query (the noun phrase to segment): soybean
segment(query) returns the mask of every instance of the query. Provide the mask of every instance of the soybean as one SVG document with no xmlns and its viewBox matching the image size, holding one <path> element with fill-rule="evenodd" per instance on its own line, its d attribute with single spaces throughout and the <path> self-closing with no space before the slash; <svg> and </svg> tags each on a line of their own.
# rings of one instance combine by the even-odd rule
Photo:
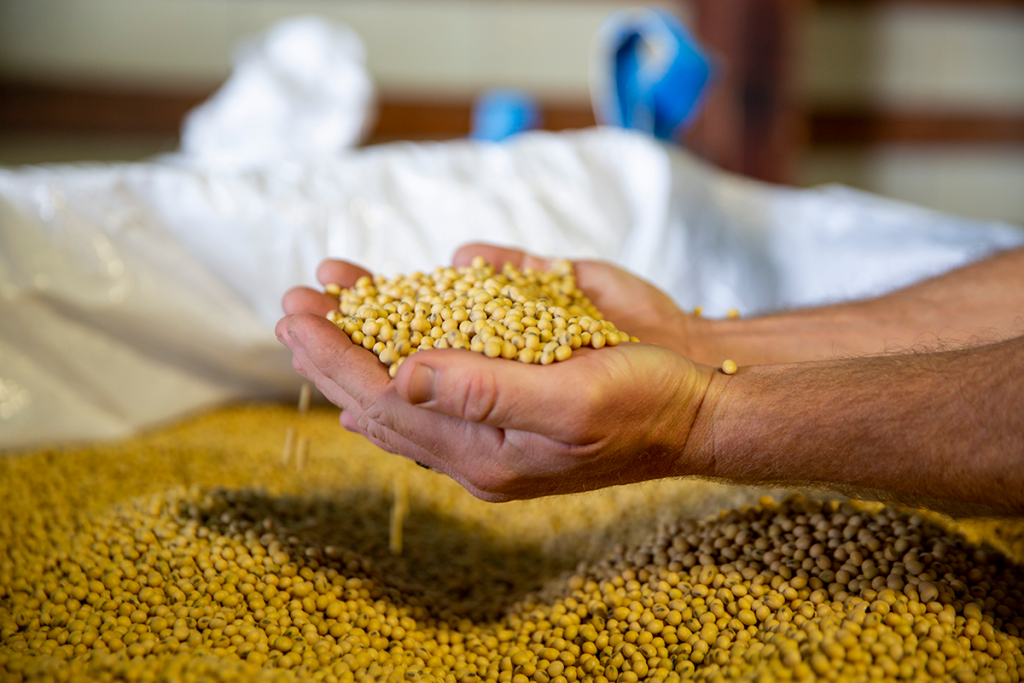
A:
<svg viewBox="0 0 1024 683">
<path fill-rule="evenodd" d="M 467 349 L 491 357 L 545 365 L 570 359 L 573 350 L 585 345 L 597 349 L 639 339 L 619 330 L 601 314 L 577 287 L 571 262 L 563 259 L 552 260 L 550 271 L 520 270 L 507 262 L 499 273 L 481 257 L 476 257 L 468 267 L 434 269 L 431 274 L 417 273 L 389 278 L 378 275 L 360 277 L 351 289 L 334 284 L 325 285 L 325 293 L 338 298 L 340 305 L 326 316 L 348 335 L 352 341 L 374 351 L 393 378 L 405 357 L 420 350 L 435 348 Z"/>
<path fill-rule="evenodd" d="M 294 421 L 294 411 L 239 407 L 200 419 L 197 425 L 127 442 L 69 451 L 45 450 L 0 460 L 0 677 L 6 680 L 130 680 L 517 681 L 842 680 L 1019 680 L 1024 670 L 1021 566 L 991 546 L 970 542 L 937 515 L 876 505 L 791 497 L 695 518 L 678 513 L 680 483 L 656 483 L 576 497 L 488 507 L 435 477 L 428 486 L 392 487 L 397 472 L 416 482 L 414 465 L 373 451 L 363 441 L 336 439 L 333 414 L 314 407 L 304 419 L 303 433 L 317 442 L 317 455 L 301 472 L 281 467 L 280 436 Z M 608 520 L 646 520 L 638 501 L 657 502 L 664 522 L 649 525 L 644 537 L 591 535 L 592 548 L 572 542 Z M 388 532 L 408 504 L 418 511 L 407 519 L 401 556 Z M 988 528 L 992 538 L 1021 538 L 1020 529 L 1009 523 Z M 524 529 L 544 532 L 552 544 L 523 545 Z"/>
</svg>

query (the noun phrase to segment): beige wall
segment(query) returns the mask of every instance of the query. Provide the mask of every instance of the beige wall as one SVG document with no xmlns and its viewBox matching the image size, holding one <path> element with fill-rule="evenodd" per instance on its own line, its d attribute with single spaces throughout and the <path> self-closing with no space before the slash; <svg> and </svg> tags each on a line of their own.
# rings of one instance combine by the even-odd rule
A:
<svg viewBox="0 0 1024 683">
<path fill-rule="evenodd" d="M 320 15 L 349 25 L 362 37 L 368 52 L 368 67 L 378 87 L 384 92 L 469 97 L 487 87 L 518 87 L 548 99 L 585 100 L 588 96 L 589 45 L 598 24 L 618 7 L 651 3 L 622 3 L 606 0 L 385 0 L 0 0 L 0 76 L 119 86 L 190 89 L 211 87 L 230 74 L 233 46 L 283 18 L 304 14 Z M 134 160 L 173 150 L 176 140 L 164 136 L 138 135 L 50 134 L 0 131 L 0 164 L 21 164 L 47 161 Z"/>
<path fill-rule="evenodd" d="M 490 86 L 517 86 L 547 98 L 586 99 L 589 41 L 600 21 L 621 3 L 597 0 L 0 0 L 0 74 L 158 86 L 206 86 L 228 75 L 232 45 L 287 15 L 307 13 L 323 15 L 351 25 L 367 43 L 369 69 L 382 91 L 469 95 Z M 890 109 L 963 113 L 1024 112 L 1024 8 L 991 3 L 936 3 L 816 5 L 803 31 L 798 76 L 808 105 L 879 105 Z M 810 150 L 801 163 L 797 180 L 802 184 L 841 182 L 952 212 L 1024 223 L 1024 145 L 970 145 L 922 146 L 899 145 L 867 150 L 820 148 Z M 0 136 L 0 162 L 15 163 L 40 159 L 131 158 L 166 149 L 168 140 L 16 136 Z"/>
<path fill-rule="evenodd" d="M 878 106 L 888 110 L 960 115 L 1013 114 L 1024 117 L 1024 8 L 993 3 L 929 3 L 883 4 L 861 8 L 843 4 L 819 8 L 807 27 L 799 77 L 808 103 L 813 106 Z M 1024 144 L 943 144 L 919 145 L 901 144 L 862 150 L 835 147 L 810 149 L 800 167 L 799 182 L 809 185 L 827 182 L 840 182 L 954 213 L 1024 223 Z"/>
<path fill-rule="evenodd" d="M 916 3 L 890 5 L 884 3 L 860 8 L 846 4 L 819 7 L 807 27 L 799 75 L 808 97 L 814 103 L 843 104 L 869 102 L 892 108 L 927 107 L 955 110 L 1024 110 L 1024 8 L 963 2 Z"/>
<path fill-rule="evenodd" d="M 425 0 L 5 0 L 0 3 L 0 73 L 158 85 L 218 82 L 229 74 L 231 49 L 240 39 L 258 32 L 281 18 L 312 13 L 345 23 L 361 35 L 367 47 L 369 69 L 381 89 L 466 94 L 491 86 L 523 87 L 545 97 L 586 98 L 590 40 L 601 21 L 617 7 L 652 3 L 599 0 L 519 1 Z"/>
</svg>

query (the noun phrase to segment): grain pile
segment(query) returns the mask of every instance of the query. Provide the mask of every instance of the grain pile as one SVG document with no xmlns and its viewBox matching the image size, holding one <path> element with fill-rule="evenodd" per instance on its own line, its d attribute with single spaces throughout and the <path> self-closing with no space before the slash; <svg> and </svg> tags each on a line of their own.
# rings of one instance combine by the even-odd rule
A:
<svg viewBox="0 0 1024 683">
<path fill-rule="evenodd" d="M 968 527 L 969 534 L 998 541 L 1002 551 L 968 542 L 946 519 L 876 506 L 799 499 L 751 506 L 759 493 L 698 482 L 660 482 L 560 498 L 490 506 L 473 499 L 451 482 L 338 430 L 333 411 L 313 410 L 299 425 L 312 444 L 303 468 L 281 467 L 280 439 L 297 420 L 293 409 L 249 406 L 225 410 L 126 444 L 9 456 L 0 463 L 0 680 L 154 680 L 501 681 L 559 683 L 572 681 L 779 680 L 906 680 L 1017 681 L 1024 672 L 1022 596 L 1020 524 L 984 522 Z M 408 509 L 401 556 L 389 552 L 389 513 L 397 474 L 407 483 Z"/>
<path fill-rule="evenodd" d="M 440 268 L 428 274 L 420 272 L 388 278 L 378 275 L 361 277 L 350 289 L 328 283 L 326 293 L 339 299 L 338 309 L 327 315 L 354 342 L 373 352 L 389 369 L 392 378 L 405 358 L 419 350 L 451 348 L 474 351 L 490 357 L 546 365 L 570 358 L 574 350 L 585 347 L 597 349 L 639 339 L 619 330 L 598 311 L 576 285 L 573 267 L 569 260 L 555 259 L 549 271 L 537 271 L 528 267 L 521 271 L 507 262 L 500 272 L 478 255 L 469 266 Z"/>
</svg>

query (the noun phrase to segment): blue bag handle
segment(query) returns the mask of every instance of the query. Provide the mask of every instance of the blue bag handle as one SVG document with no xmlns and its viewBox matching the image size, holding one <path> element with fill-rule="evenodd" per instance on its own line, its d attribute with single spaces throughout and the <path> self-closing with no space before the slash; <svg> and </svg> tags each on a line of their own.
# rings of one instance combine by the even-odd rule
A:
<svg viewBox="0 0 1024 683">
<path fill-rule="evenodd" d="M 700 111 L 712 73 L 711 61 L 696 39 L 680 21 L 663 9 L 648 9 L 616 11 L 604 21 L 595 38 L 591 74 L 592 97 L 597 119 L 600 123 L 643 131 L 660 139 L 678 141 Z"/>
</svg>

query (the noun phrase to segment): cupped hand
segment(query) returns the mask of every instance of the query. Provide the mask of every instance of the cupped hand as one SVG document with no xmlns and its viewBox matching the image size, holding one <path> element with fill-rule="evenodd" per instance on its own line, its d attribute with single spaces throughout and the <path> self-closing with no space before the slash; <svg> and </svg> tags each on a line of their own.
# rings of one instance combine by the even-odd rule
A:
<svg viewBox="0 0 1024 683">
<path fill-rule="evenodd" d="M 651 344 L 627 343 L 599 350 L 579 349 L 569 360 L 546 366 L 529 365 L 454 349 L 421 351 L 406 358 L 393 381 L 374 354 L 352 343 L 344 332 L 323 317 L 335 304 L 332 298 L 308 288 L 292 289 L 283 303 L 287 315 L 277 324 L 277 335 L 292 351 L 295 370 L 315 383 L 328 399 L 343 409 L 342 425 L 365 436 L 383 449 L 403 455 L 449 475 L 480 499 L 498 501 L 580 491 L 676 475 L 709 474 L 710 462 L 687 461 L 682 456 L 688 435 L 712 376 L 712 368 L 694 363 L 670 349 Z M 318 271 L 319 280 L 349 286 L 367 272 L 349 263 L 328 260 Z"/>
</svg>

